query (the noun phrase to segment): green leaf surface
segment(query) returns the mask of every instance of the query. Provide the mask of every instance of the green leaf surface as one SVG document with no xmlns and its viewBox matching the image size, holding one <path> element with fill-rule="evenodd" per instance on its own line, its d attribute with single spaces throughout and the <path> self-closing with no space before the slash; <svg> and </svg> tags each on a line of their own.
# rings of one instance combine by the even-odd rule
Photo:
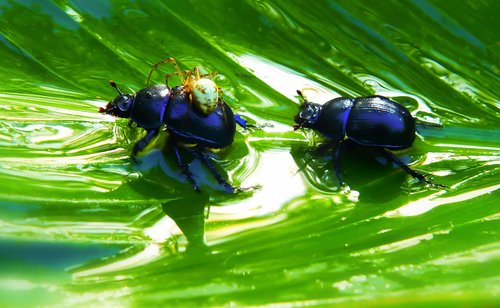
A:
<svg viewBox="0 0 500 308">
<path fill-rule="evenodd" d="M 0 306 L 161 306 L 240 306 L 253 305 L 306 306 L 493 305 L 499 305 L 499 159 L 500 141 L 499 113 L 500 1 L 169 1 L 3 0 L 0 9 Z M 229 107 L 262 128 L 238 131 L 233 145 L 212 155 L 219 171 L 235 185 L 255 189 L 234 195 L 221 193 L 217 183 L 196 158 L 189 165 L 203 192 L 197 195 L 182 175 L 168 146 L 168 133 L 163 130 L 135 165 L 130 159 L 131 148 L 145 133 L 126 121 L 97 113 L 116 93 L 107 82 L 114 79 L 123 91 L 131 93 L 143 88 L 152 65 L 173 56 L 184 71 L 198 66 L 203 73 L 218 72 L 217 82 Z M 320 156 L 313 152 L 323 137 L 306 130 L 293 131 L 293 118 L 298 109 L 297 88 L 314 102 L 322 103 L 339 96 L 385 95 L 406 106 L 422 125 L 413 147 L 396 153 L 404 161 L 449 189 L 436 189 L 414 181 L 401 170 L 361 147 L 343 155 L 344 180 L 349 186 L 339 189 L 330 152 Z M 164 75 L 175 71 L 173 66 L 163 65 L 152 76 L 154 83 L 165 83 Z M 169 84 L 180 84 L 179 78 L 171 77 Z"/>
</svg>

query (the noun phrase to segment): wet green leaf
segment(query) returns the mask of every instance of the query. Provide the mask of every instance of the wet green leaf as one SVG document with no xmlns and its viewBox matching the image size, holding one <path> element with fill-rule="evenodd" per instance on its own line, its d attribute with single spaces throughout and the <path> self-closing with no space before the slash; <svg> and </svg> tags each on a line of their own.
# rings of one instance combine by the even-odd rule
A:
<svg viewBox="0 0 500 308">
<path fill-rule="evenodd" d="M 0 305 L 125 306 L 338 305 L 498 304 L 499 218 L 498 172 L 500 142 L 499 117 L 499 2 L 491 1 L 92 1 L 80 0 L 6 1 L 0 1 Z M 97 113 L 116 93 L 107 82 L 114 79 L 123 91 L 134 92 L 144 87 L 151 65 L 173 56 L 184 71 L 198 66 L 203 73 L 218 72 L 217 82 L 232 109 L 262 128 L 238 131 L 233 146 L 213 154 L 218 170 L 234 184 L 251 190 L 235 195 L 221 193 L 217 183 L 199 161 L 185 153 L 204 193 L 196 194 L 179 171 L 168 145 L 168 132 L 162 132 L 141 158 L 137 166 L 130 161 L 131 146 L 145 133 L 125 121 Z M 313 150 L 323 139 L 315 133 L 291 129 L 299 102 L 295 91 L 300 88 L 308 99 L 320 103 L 339 96 L 386 95 L 408 107 L 421 124 L 415 145 L 397 153 L 404 161 L 450 189 L 435 189 L 417 182 L 366 149 L 356 149 L 343 156 L 344 179 L 349 186 L 339 189 L 330 154 L 316 155 Z M 164 75 L 174 72 L 174 66 L 165 65 L 152 75 L 153 83 L 164 83 Z M 179 84 L 179 78 L 172 77 L 168 83 Z"/>
</svg>

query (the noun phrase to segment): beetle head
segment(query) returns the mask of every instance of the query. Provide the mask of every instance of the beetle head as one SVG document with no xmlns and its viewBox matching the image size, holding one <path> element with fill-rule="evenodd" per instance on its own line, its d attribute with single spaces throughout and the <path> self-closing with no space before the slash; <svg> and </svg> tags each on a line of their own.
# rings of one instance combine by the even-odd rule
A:
<svg viewBox="0 0 500 308">
<path fill-rule="evenodd" d="M 295 115 L 294 120 L 297 124 L 293 126 L 295 131 L 296 130 L 303 127 L 312 128 L 319 117 L 321 109 L 321 105 L 314 103 L 308 101 L 304 96 L 300 90 L 296 90 L 302 102 L 299 108 L 299 112 Z"/>
<path fill-rule="evenodd" d="M 125 94 L 121 92 L 117 85 L 114 81 L 110 81 L 110 85 L 116 89 L 119 95 L 107 104 L 105 108 L 99 108 L 99 113 L 104 113 L 118 117 L 123 118 L 129 118 L 132 110 L 132 106 L 134 101 L 134 94 Z"/>
</svg>

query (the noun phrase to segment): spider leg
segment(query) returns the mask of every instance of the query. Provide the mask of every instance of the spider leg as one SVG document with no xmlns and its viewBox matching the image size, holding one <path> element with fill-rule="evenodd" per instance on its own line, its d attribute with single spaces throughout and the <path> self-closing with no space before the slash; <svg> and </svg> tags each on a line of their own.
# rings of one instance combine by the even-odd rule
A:
<svg viewBox="0 0 500 308">
<path fill-rule="evenodd" d="M 199 67 L 195 66 L 197 67 L 194 67 L 192 72 L 196 75 L 195 76 L 196 80 L 200 79 L 201 77 L 199 69 Z"/>
<path fill-rule="evenodd" d="M 219 87 L 217 87 L 217 91 L 220 97 L 218 101 L 218 104 L 220 104 L 223 114 L 224 119 L 224 123 L 227 124 L 227 116 L 225 110 L 225 102 L 222 95 L 223 95 L 222 89 Z"/>
<path fill-rule="evenodd" d="M 224 120 L 225 125 L 227 125 L 227 117 L 225 109 L 225 103 L 223 99 L 221 97 L 220 99 L 220 103 L 223 114 Z"/>
<path fill-rule="evenodd" d="M 184 117 L 183 126 L 186 126 L 188 121 L 189 114 L 191 107 L 191 106 L 193 103 L 193 97 L 191 91 L 188 95 L 189 101 L 186 111 L 186 113 Z"/>
<path fill-rule="evenodd" d="M 209 77 L 207 78 L 212 79 L 219 74 L 217 73 L 219 72 L 215 71 L 211 73 L 203 74 L 199 75 L 199 78 L 204 78 Z"/>
<path fill-rule="evenodd" d="M 184 85 L 185 81 L 184 82 L 183 77 L 186 73 L 186 71 L 180 71 L 171 73 L 165 75 L 165 82 L 168 88 L 168 79 L 173 76 L 179 76 L 181 80 L 181 81 Z"/>
<path fill-rule="evenodd" d="M 160 66 L 168 63 L 172 63 L 174 65 L 176 72 L 181 72 L 181 71 L 177 63 L 173 57 L 166 59 L 159 62 L 153 65 L 147 78 L 146 82 L 146 86 L 148 86 L 152 73 Z M 181 80 L 184 82 L 182 79 L 183 79 L 181 75 Z"/>
</svg>

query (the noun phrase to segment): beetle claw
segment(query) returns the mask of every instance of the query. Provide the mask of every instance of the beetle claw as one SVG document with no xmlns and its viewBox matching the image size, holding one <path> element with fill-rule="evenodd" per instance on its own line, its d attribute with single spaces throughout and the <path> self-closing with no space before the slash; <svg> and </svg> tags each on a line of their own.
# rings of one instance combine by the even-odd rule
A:
<svg viewBox="0 0 500 308">
<path fill-rule="evenodd" d="M 224 189 L 227 193 L 235 193 L 236 189 L 232 186 L 226 183 L 226 184 L 223 185 Z"/>
<path fill-rule="evenodd" d="M 140 162 L 139 161 L 137 157 L 137 155 L 131 155 L 131 160 L 134 165 L 139 165 Z"/>
<path fill-rule="evenodd" d="M 239 193 L 252 192 L 261 189 L 261 186 L 259 185 L 254 185 L 256 186 L 244 187 L 234 187 L 234 193 Z"/>
<path fill-rule="evenodd" d="M 425 183 L 429 185 L 430 187 L 440 189 L 449 189 L 449 187 L 445 185 L 437 183 L 432 182 L 426 175 L 422 175 L 422 178 L 418 178 L 420 181 Z"/>
</svg>

